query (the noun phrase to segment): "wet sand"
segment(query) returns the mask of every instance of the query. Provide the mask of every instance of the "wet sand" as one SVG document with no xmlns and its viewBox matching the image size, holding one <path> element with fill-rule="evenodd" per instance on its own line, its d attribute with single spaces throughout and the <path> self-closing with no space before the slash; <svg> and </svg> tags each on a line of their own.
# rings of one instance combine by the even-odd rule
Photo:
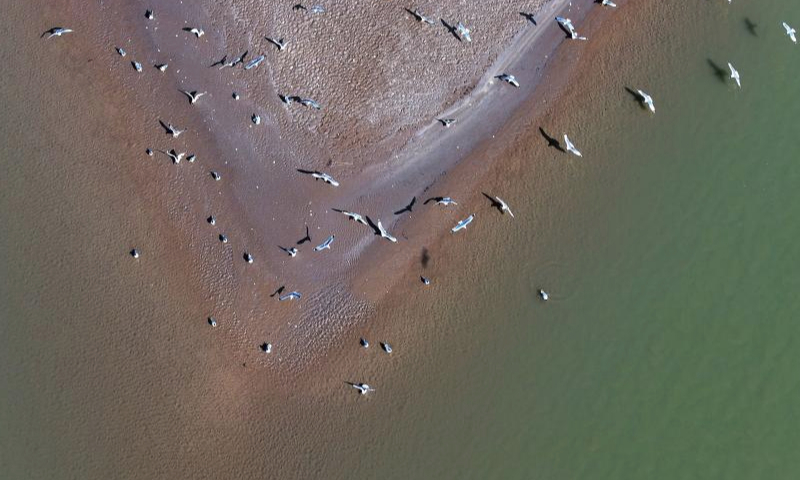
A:
<svg viewBox="0 0 800 480">
<path fill-rule="evenodd" d="M 356 415 L 350 391 L 342 388 L 342 370 L 391 374 L 388 361 L 365 363 L 355 341 L 362 332 L 403 345 L 422 344 L 415 356 L 433 347 L 416 338 L 413 318 L 401 327 L 386 321 L 403 305 L 418 301 L 421 270 L 457 296 L 460 256 L 447 251 L 492 234 L 484 217 L 497 216 L 479 192 L 487 185 L 499 188 L 527 175 L 529 166 L 516 149 L 538 114 L 554 116 L 558 111 L 549 109 L 564 92 L 571 59 L 587 46 L 571 46 L 563 64 L 550 65 L 551 52 L 564 35 L 545 20 L 533 27 L 515 8 L 498 15 L 494 4 L 455 5 L 449 10 L 420 5 L 426 14 L 463 21 L 475 31 L 473 44 L 460 43 L 441 26 L 427 27 L 377 1 L 360 7 L 371 20 L 369 34 L 356 33 L 364 23 L 344 21 L 347 10 L 314 17 L 293 11 L 288 4 L 257 17 L 250 3 L 209 8 L 161 7 L 152 23 L 143 19 L 144 3 L 106 2 L 97 11 L 83 12 L 80 2 L 70 2 L 71 14 L 45 4 L 33 18 L 18 6 L 10 9 L 13 34 L 33 44 L 23 57 L 4 49 L 3 60 L 10 74 L 3 90 L 13 122 L 4 123 L 7 153 L 37 146 L 12 175 L 30 188 L 3 194 L 7 210 L 18 212 L 5 252 L 23 249 L 30 230 L 47 237 L 38 242 L 53 248 L 6 259 L 12 279 L 37 274 L 30 280 L 58 297 L 17 299 L 16 306 L 39 304 L 48 321 L 43 328 L 19 324 L 8 328 L 64 352 L 76 347 L 58 340 L 82 338 L 96 350 L 75 356 L 87 364 L 68 373 L 57 357 L 47 357 L 50 365 L 22 365 L 14 384 L 25 397 L 44 397 L 41 409 L 56 411 L 60 403 L 97 406 L 51 425 L 65 437 L 77 425 L 71 445 L 51 443 L 52 467 L 82 458 L 75 470 L 112 473 L 108 464 L 85 456 L 98 431 L 111 440 L 105 452 L 126 470 L 156 460 L 145 472 L 154 478 L 192 470 L 193 464 L 215 465 L 197 477 L 245 476 L 277 466 L 307 478 L 347 454 L 328 444 L 341 426 L 337 423 L 295 425 L 296 420 L 337 410 Z M 390 245 L 329 208 L 348 208 L 382 220 L 400 241 Z M 306 243 L 297 259 L 289 259 L 276 248 L 301 239 L 306 223 L 312 228 L 313 245 L 335 232 L 334 251 L 314 255 Z M 248 50 L 268 56 L 264 64 L 251 71 L 208 68 L 210 62 Z M 280 103 L 277 93 L 308 95 L 324 105 L 321 113 Z M 165 155 L 145 156 L 146 147 L 197 153 L 196 163 L 173 165 Z M 39 30 L 62 22 L 81 33 L 37 44 Z M 295 168 L 323 169 L 343 184 L 337 190 L 296 173 Z M 459 200 L 459 208 L 445 211 L 421 204 L 428 196 L 451 195 Z M 51 369 L 56 380 L 45 393 L 23 372 Z M 301 302 L 278 302 L 268 295 L 281 285 L 304 292 Z M 472 211 L 478 215 L 468 234 L 451 240 L 449 228 Z M 352 72 L 369 69 L 402 74 L 379 82 L 352 79 Z M 272 34 L 297 39 L 280 54 L 260 37 Z M 518 90 L 490 79 L 507 67 L 524 85 Z M 189 130 L 174 141 L 158 127 L 159 118 Z M 181 87 L 211 92 L 192 107 L 179 91 Z M 254 459 L 252 448 L 235 449 L 245 438 L 272 452 L 265 458 Z M 610 15 L 588 3 L 569 15 L 576 21 L 589 9 L 598 11 L 590 26 Z M 414 214 L 398 218 L 391 214 L 417 195 Z M 179 30 L 183 25 L 203 25 L 207 34 L 198 39 Z M 460 121 L 447 130 L 435 122 L 437 116 L 457 116 Z M 55 110 L 62 112 L 61 122 L 32 122 Z M 417 53 L 434 40 L 436 63 Z M 48 471 L 48 465 L 25 464 L 20 472 Z M 256 347 L 265 340 L 274 344 L 273 354 L 265 355 Z M 35 103 L 12 101 L 42 91 Z M 132 58 L 145 65 L 142 75 L 130 68 Z M 134 246 L 143 253 L 137 261 L 126 254 Z M 218 318 L 216 331 L 205 323 L 208 315 Z M 507 53 L 508 45 L 521 45 L 520 55 Z M 244 251 L 255 255 L 252 266 L 242 260 Z M 121 59 L 112 47 L 124 47 L 129 54 Z M 231 239 L 225 246 L 216 239 L 221 231 Z M 221 171 L 222 181 L 214 182 L 208 171 Z M 254 112 L 263 118 L 256 127 L 249 119 Z M 170 63 L 163 75 L 152 64 Z M 434 260 L 422 269 L 423 251 Z M 309 56 L 308 60 L 288 60 L 288 55 Z M 216 227 L 204 219 L 216 215 Z M 547 82 L 539 84 L 547 65 Z M 489 44 L 488 31 L 499 40 Z M 314 41 L 326 36 L 323 48 Z"/>
</svg>

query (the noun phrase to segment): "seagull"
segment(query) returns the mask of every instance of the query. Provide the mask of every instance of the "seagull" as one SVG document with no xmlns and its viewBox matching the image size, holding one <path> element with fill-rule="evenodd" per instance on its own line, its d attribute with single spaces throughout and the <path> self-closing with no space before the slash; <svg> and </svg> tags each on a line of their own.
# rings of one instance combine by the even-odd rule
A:
<svg viewBox="0 0 800 480">
<path fill-rule="evenodd" d="M 155 66 L 159 71 L 164 72 L 167 70 L 168 66 L 168 64 L 156 64 Z"/>
<path fill-rule="evenodd" d="M 655 109 L 652 97 L 643 91 L 641 90 L 637 90 L 638 95 L 640 96 L 640 100 L 651 110 L 651 112 L 655 113 Z"/>
<path fill-rule="evenodd" d="M 259 115 L 253 114 L 251 118 L 251 120 L 255 125 L 259 125 L 261 123 L 261 119 Z"/>
<path fill-rule="evenodd" d="M 366 339 L 362 337 L 359 342 L 362 347 L 367 348 L 369 347 L 369 343 Z"/>
<path fill-rule="evenodd" d="M 420 278 L 424 285 L 430 285 L 431 281 L 427 277 L 421 276 Z"/>
<path fill-rule="evenodd" d="M 406 206 L 403 208 L 399 210 L 394 212 L 395 215 L 399 215 L 407 211 L 408 212 L 412 212 L 413 207 L 416 201 L 416 197 L 413 197 L 411 202 Z"/>
<path fill-rule="evenodd" d="M 145 18 L 149 19 L 147 20 L 152 20 L 154 19 L 154 15 L 153 11 L 148 9 L 145 13 Z"/>
<path fill-rule="evenodd" d="M 245 58 L 249 52 L 247 49 L 243 54 L 229 61 L 226 61 L 227 55 L 223 56 L 221 60 L 211 65 L 212 66 L 220 65 L 219 70 L 228 67 L 232 68 L 241 63 L 244 63 Z"/>
<path fill-rule="evenodd" d="M 318 180 L 322 180 L 327 183 L 335 187 L 339 187 L 339 183 L 329 175 L 318 171 L 311 172 L 312 177 Z"/>
<path fill-rule="evenodd" d="M 259 346 L 259 348 L 265 353 L 271 353 L 272 349 L 272 345 L 269 343 L 266 342 Z"/>
<path fill-rule="evenodd" d="M 190 104 L 195 104 L 196 102 L 201 96 L 206 95 L 207 92 L 190 91 L 182 90 L 180 91 L 185 94 L 190 100 Z"/>
<path fill-rule="evenodd" d="M 138 250 L 134 248 L 130 252 L 130 254 L 133 258 L 138 259 L 140 255 Z"/>
<path fill-rule="evenodd" d="M 547 301 L 549 298 L 549 297 L 548 293 L 541 289 L 539 289 L 538 292 L 539 295 L 543 301 Z"/>
<path fill-rule="evenodd" d="M 571 142 L 566 134 L 564 134 L 564 139 L 566 146 L 566 152 L 570 152 L 579 157 L 583 157 L 580 151 L 576 148 L 572 142 Z"/>
<path fill-rule="evenodd" d="M 194 163 L 194 162 L 196 159 L 196 155 L 194 154 L 189 154 L 186 158 L 186 160 L 190 163 Z"/>
<path fill-rule="evenodd" d="M 325 11 L 326 11 L 324 7 L 320 5 L 314 5 L 310 10 L 310 12 L 313 14 L 318 14 L 325 13 Z"/>
<path fill-rule="evenodd" d="M 209 325 L 213 327 L 215 327 L 217 326 L 217 322 L 215 318 L 213 317 L 209 317 L 208 320 Z"/>
<path fill-rule="evenodd" d="M 348 217 L 354 221 L 368 226 L 368 224 L 362 215 L 356 213 L 343 210 L 334 208 L 331 209 L 336 212 L 341 213 Z"/>
<path fill-rule="evenodd" d="M 739 73 L 733 66 L 730 62 L 728 62 L 728 66 L 731 72 L 731 78 L 735 80 L 739 88 L 741 88 L 740 76 Z"/>
<path fill-rule="evenodd" d="M 212 177 L 215 181 L 220 181 L 222 177 L 221 176 L 218 172 L 214 171 L 211 171 L 210 173 Z"/>
<path fill-rule="evenodd" d="M 288 43 L 282 38 L 277 39 L 269 37 L 265 37 L 266 40 L 273 44 L 277 47 L 279 51 L 283 51 L 287 46 Z"/>
<path fill-rule="evenodd" d="M 382 224 L 380 220 L 378 220 L 377 225 L 381 237 L 386 239 L 396 244 L 397 240 L 397 239 L 386 231 Z"/>
<path fill-rule="evenodd" d="M 456 226 L 451 229 L 451 233 L 455 233 L 461 229 L 465 229 L 474 219 L 474 214 L 472 214 L 463 220 L 459 221 L 456 225 Z"/>
<path fill-rule="evenodd" d="M 296 101 L 304 106 L 313 108 L 319 111 L 322 107 L 315 101 L 313 99 L 307 98 L 293 97 Z"/>
<path fill-rule="evenodd" d="M 248 263 L 252 264 L 254 259 L 253 259 L 252 255 L 246 252 L 243 255 L 244 260 Z"/>
<path fill-rule="evenodd" d="M 115 49 L 120 56 L 125 57 L 126 55 L 126 54 L 125 50 L 119 47 L 115 47 Z"/>
<path fill-rule="evenodd" d="M 305 226 L 306 230 L 306 236 L 297 242 L 297 245 L 300 245 L 306 242 L 310 242 L 311 240 L 309 229 L 307 225 Z"/>
<path fill-rule="evenodd" d="M 456 119 L 452 118 L 446 118 L 442 119 L 436 119 L 440 122 L 441 122 L 444 127 L 448 127 L 449 129 L 450 125 L 451 125 L 456 122 Z"/>
<path fill-rule="evenodd" d="M 352 386 L 352 387 L 358 390 L 361 395 L 364 395 L 371 391 L 372 391 L 376 390 L 367 384 L 363 383 L 355 383 L 350 385 Z"/>
<path fill-rule="evenodd" d="M 796 32 L 796 30 L 788 25 L 785 21 L 782 24 L 786 32 L 786 33 L 790 38 L 793 43 L 797 43 Z"/>
<path fill-rule="evenodd" d="M 224 244 L 228 242 L 228 240 L 227 236 L 223 234 L 219 234 L 219 238 L 220 242 L 224 243 Z"/>
<path fill-rule="evenodd" d="M 572 23 L 571 19 L 562 17 L 556 17 L 556 21 L 566 30 L 569 32 L 570 38 L 580 40 L 587 40 L 587 38 L 579 35 L 576 30 Z"/>
<path fill-rule="evenodd" d="M 131 63 L 133 67 L 136 71 L 141 73 L 143 71 L 142 66 L 139 62 L 133 61 Z"/>
<path fill-rule="evenodd" d="M 296 299 L 300 300 L 302 296 L 301 292 L 293 291 L 280 297 L 279 298 L 280 301 L 292 300 Z"/>
<path fill-rule="evenodd" d="M 323 250 L 325 249 L 329 249 L 332 247 L 330 247 L 335 237 L 334 235 L 331 235 L 321 244 L 315 247 L 314 251 L 318 252 Z"/>
<path fill-rule="evenodd" d="M 265 56 L 264 55 L 260 55 L 252 60 L 245 66 L 245 70 L 249 70 L 254 68 L 258 66 L 265 58 Z"/>
<path fill-rule="evenodd" d="M 412 12 L 411 12 L 418 21 L 429 24 L 434 26 L 435 22 L 432 18 L 428 17 L 421 13 L 419 9 L 416 9 Z"/>
<path fill-rule="evenodd" d="M 207 222 L 211 225 L 213 226 L 216 225 L 216 220 L 215 216 L 212 215 L 207 218 Z"/>
<path fill-rule="evenodd" d="M 386 342 L 381 342 L 380 344 L 383 349 L 386 353 L 390 353 L 392 352 L 392 348 L 390 344 Z"/>
<path fill-rule="evenodd" d="M 499 80 L 504 81 L 515 87 L 519 87 L 519 84 L 514 75 L 504 73 L 495 77 L 499 79 Z"/>
<path fill-rule="evenodd" d="M 601 4 L 605 6 L 607 6 L 615 8 L 618 6 L 610 0 L 602 0 Z M 730 0 L 729 1 L 730 3 Z"/>
<path fill-rule="evenodd" d="M 490 199 L 494 207 L 498 208 L 498 209 L 502 214 L 509 213 L 512 218 L 515 216 L 508 206 L 506 202 L 499 197 L 496 196 L 492 197 L 485 193 L 482 194 Z"/>
<path fill-rule="evenodd" d="M 172 159 L 174 164 L 178 164 L 181 160 L 185 154 L 185 152 L 178 153 L 173 149 L 172 149 L 167 152 L 162 152 L 164 153 Z"/>
<path fill-rule="evenodd" d="M 41 38 L 48 34 L 47 39 L 53 38 L 53 37 L 57 36 L 59 37 L 66 33 L 70 33 L 74 31 L 68 28 L 60 27 L 53 27 L 43 33 L 40 37 Z"/>
<path fill-rule="evenodd" d="M 184 27 L 182 30 L 193 34 L 198 38 L 204 35 L 204 31 L 200 28 L 194 27 Z"/>
<path fill-rule="evenodd" d="M 163 121 L 159 120 L 159 122 L 164 129 L 165 129 L 167 134 L 171 134 L 174 138 L 176 138 L 181 134 L 185 132 L 187 130 L 180 130 L 176 127 L 174 127 L 171 123 L 165 124 Z"/>
<path fill-rule="evenodd" d="M 297 248 L 291 247 L 285 247 L 279 246 L 279 248 L 288 254 L 292 258 L 296 256 L 298 252 Z"/>
<path fill-rule="evenodd" d="M 455 28 L 455 30 L 462 38 L 468 42 L 471 42 L 471 39 L 470 30 L 464 26 L 462 22 L 458 22 Z"/>
<path fill-rule="evenodd" d="M 437 204 L 445 206 L 454 205 L 458 205 L 452 198 L 448 197 L 433 197 L 428 199 L 423 203 L 426 204 L 434 200 Z"/>
</svg>

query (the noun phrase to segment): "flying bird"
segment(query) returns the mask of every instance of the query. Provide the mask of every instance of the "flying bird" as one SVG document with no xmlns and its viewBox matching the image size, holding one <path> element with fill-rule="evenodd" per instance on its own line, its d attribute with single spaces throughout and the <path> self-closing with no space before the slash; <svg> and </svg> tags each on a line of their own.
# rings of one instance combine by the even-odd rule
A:
<svg viewBox="0 0 800 480">
<path fill-rule="evenodd" d="M 654 104 L 652 97 L 648 94 L 641 90 L 637 90 L 641 102 L 648 107 L 651 112 L 655 113 L 655 109 Z"/>
<path fill-rule="evenodd" d="M 282 301 L 298 299 L 299 300 L 302 296 L 301 292 L 293 291 L 289 293 L 279 297 L 279 300 Z"/>
<path fill-rule="evenodd" d="M 185 132 L 187 130 L 181 130 L 176 127 L 174 127 L 171 123 L 165 124 L 163 121 L 159 120 L 159 122 L 164 129 L 165 129 L 166 133 L 171 135 L 175 138 L 176 138 L 181 134 Z"/>
<path fill-rule="evenodd" d="M 350 385 L 354 388 L 358 390 L 361 395 L 364 395 L 371 391 L 372 391 L 376 390 L 367 384 L 363 383 L 351 383 Z"/>
<path fill-rule="evenodd" d="M 309 174 L 317 180 L 322 180 L 322 181 L 331 185 L 335 187 L 339 187 L 339 182 L 334 179 L 329 175 L 325 173 L 317 171 L 311 171 L 299 169 L 297 170 L 302 173 Z"/>
<path fill-rule="evenodd" d="M 415 9 L 412 13 L 410 10 L 407 11 L 411 12 L 414 17 L 419 21 L 430 25 L 434 25 L 435 21 L 431 18 L 424 15 L 419 9 Z"/>
<path fill-rule="evenodd" d="M 602 0 L 601 4 L 604 6 L 607 6 L 615 8 L 618 6 L 615 3 L 610 0 Z M 730 0 L 729 1 L 730 3 Z"/>
<path fill-rule="evenodd" d="M 179 153 L 178 153 L 173 149 L 172 149 L 167 152 L 162 152 L 164 153 L 172 159 L 174 164 L 178 164 L 181 160 L 185 154 L 185 152 Z"/>
<path fill-rule="evenodd" d="M 300 245 L 306 242 L 310 242 L 311 240 L 309 229 L 307 225 L 305 226 L 306 232 L 306 236 L 298 241 L 297 240 L 297 245 Z"/>
<path fill-rule="evenodd" d="M 399 215 L 405 212 L 412 212 L 413 207 L 416 201 L 416 197 L 413 197 L 410 203 L 403 208 L 399 210 L 394 212 L 395 215 Z"/>
<path fill-rule="evenodd" d="M 468 42 L 471 42 L 471 37 L 470 30 L 464 26 L 462 22 L 458 22 L 455 28 L 456 33 L 462 38 Z"/>
<path fill-rule="evenodd" d="M 313 108 L 317 110 L 319 110 L 322 108 L 321 105 L 312 99 L 309 98 L 293 97 L 293 99 L 304 106 Z"/>
<path fill-rule="evenodd" d="M 796 32 L 796 30 L 788 25 L 785 21 L 782 24 L 786 32 L 786 33 L 790 38 L 793 43 L 797 43 Z"/>
<path fill-rule="evenodd" d="M 208 92 L 189 91 L 183 90 L 180 91 L 185 94 L 190 100 L 190 104 L 195 104 L 198 99 L 204 95 Z"/>
<path fill-rule="evenodd" d="M 519 88 L 519 84 L 514 75 L 504 73 L 495 77 L 499 79 L 499 80 L 504 81 L 515 87 Z"/>
<path fill-rule="evenodd" d="M 434 200 L 437 204 L 445 206 L 454 205 L 458 205 L 457 202 L 456 202 L 449 197 L 433 197 L 428 199 L 423 203 L 426 204 Z"/>
<path fill-rule="evenodd" d="M 382 224 L 380 220 L 378 220 L 377 225 L 377 227 L 379 231 L 381 237 L 386 239 L 396 244 L 397 240 L 397 239 L 386 231 Z"/>
<path fill-rule="evenodd" d="M 740 76 L 739 73 L 733 66 L 730 62 L 728 62 L 728 66 L 731 72 L 731 78 L 735 80 L 739 88 L 741 88 Z"/>
<path fill-rule="evenodd" d="M 298 249 L 294 247 L 285 247 L 279 246 L 280 249 L 287 253 L 290 257 L 294 258 L 297 254 L 298 253 Z"/>
<path fill-rule="evenodd" d="M 362 215 L 356 213 L 343 210 L 334 208 L 331 209 L 336 212 L 341 213 L 348 217 L 354 221 L 368 226 L 368 224 Z"/>
<path fill-rule="evenodd" d="M 265 37 L 265 39 L 269 42 L 273 44 L 277 47 L 279 51 L 282 51 L 287 47 L 288 43 L 282 38 L 277 38 L 277 39 L 269 37 Z"/>
<path fill-rule="evenodd" d="M 463 220 L 459 221 L 456 225 L 456 226 L 451 229 L 451 233 L 455 233 L 459 231 L 460 230 L 465 229 L 474 219 L 475 214 L 472 214 Z"/>
<path fill-rule="evenodd" d="M 264 55 L 260 55 L 252 60 L 245 66 L 245 70 L 249 70 L 254 68 L 258 66 L 265 58 L 265 56 Z"/>
<path fill-rule="evenodd" d="M 511 211 L 506 202 L 499 197 L 495 196 L 493 197 L 485 193 L 482 194 L 492 202 L 492 206 L 496 208 L 503 214 L 508 213 L 513 219 L 514 215 L 512 211 Z"/>
<path fill-rule="evenodd" d="M 587 38 L 579 35 L 576 30 L 572 23 L 571 19 L 562 17 L 556 17 L 556 20 L 563 29 L 568 32 L 570 38 L 580 40 L 587 40 Z"/>
<path fill-rule="evenodd" d="M 323 250 L 325 249 L 329 249 L 332 247 L 330 247 L 335 237 L 334 235 L 331 235 L 321 244 L 315 247 L 314 251 L 318 252 Z"/>
<path fill-rule="evenodd" d="M 45 35 L 48 35 L 47 38 L 48 39 L 58 36 L 59 37 L 64 34 L 73 32 L 73 30 L 68 28 L 60 27 L 54 27 L 41 34 L 40 38 L 45 37 Z"/>
<path fill-rule="evenodd" d="M 579 157 L 583 157 L 581 153 L 569 139 L 567 135 L 565 133 L 564 135 L 564 139 L 566 147 L 566 152 L 570 152 Z"/>
<path fill-rule="evenodd" d="M 194 27 L 184 27 L 182 30 L 193 34 L 198 38 L 204 35 L 204 31 L 200 28 Z"/>
</svg>

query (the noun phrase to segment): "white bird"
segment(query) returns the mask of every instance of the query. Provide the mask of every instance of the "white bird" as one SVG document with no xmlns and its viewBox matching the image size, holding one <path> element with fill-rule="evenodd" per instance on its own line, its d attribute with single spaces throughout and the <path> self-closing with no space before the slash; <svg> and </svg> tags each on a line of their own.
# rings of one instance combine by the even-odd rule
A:
<svg viewBox="0 0 800 480">
<path fill-rule="evenodd" d="M 190 104 L 195 104 L 198 99 L 204 95 L 208 92 L 189 91 L 183 90 L 180 91 L 185 94 L 190 100 Z"/>
<path fill-rule="evenodd" d="M 572 23 L 571 19 L 562 17 L 556 17 L 556 21 L 566 30 L 569 32 L 570 38 L 580 40 L 587 40 L 587 38 L 579 35 L 576 30 Z"/>
<path fill-rule="evenodd" d="M 120 56 L 125 57 L 126 55 L 126 54 L 125 50 L 119 47 L 115 47 L 115 48 L 117 52 Z"/>
<path fill-rule="evenodd" d="M 211 225 L 213 226 L 216 225 L 216 220 L 215 216 L 212 215 L 207 218 L 207 222 Z"/>
<path fill-rule="evenodd" d="M 323 180 L 324 182 L 329 184 L 335 187 L 339 187 L 339 183 L 329 175 L 318 171 L 311 172 L 312 177 L 319 180 Z"/>
<path fill-rule="evenodd" d="M 42 34 L 40 38 L 48 34 L 47 39 L 53 38 L 53 37 L 57 36 L 59 37 L 66 33 L 70 33 L 74 31 L 68 28 L 60 27 L 53 27 Z"/>
<path fill-rule="evenodd" d="M 173 149 L 172 149 L 167 152 L 163 152 L 172 159 L 174 164 L 178 164 L 181 160 L 185 154 L 185 152 L 178 153 Z"/>
<path fill-rule="evenodd" d="M 140 255 L 138 250 L 134 248 L 134 249 L 130 251 L 130 254 L 133 258 L 138 259 Z"/>
<path fill-rule="evenodd" d="M 464 26 L 462 22 L 458 22 L 458 23 L 455 28 L 455 30 L 461 37 L 462 38 L 468 42 L 471 42 L 471 37 L 470 30 Z"/>
<path fill-rule="evenodd" d="M 255 125 L 259 125 L 261 123 L 261 119 L 259 115 L 253 114 L 251 118 L 251 120 Z"/>
<path fill-rule="evenodd" d="M 499 197 L 495 196 L 494 198 L 498 205 L 498 207 L 502 213 L 508 212 L 513 219 L 514 216 L 513 212 L 510 209 L 506 202 Z"/>
<path fill-rule="evenodd" d="M 296 299 L 300 300 L 302 296 L 301 292 L 293 291 L 280 297 L 279 298 L 280 301 L 292 300 Z"/>
<path fill-rule="evenodd" d="M 135 61 L 132 61 L 131 63 L 133 67 L 137 72 L 141 73 L 143 70 L 142 66 L 139 62 Z"/>
<path fill-rule="evenodd" d="M 334 235 L 331 235 L 321 244 L 314 248 L 314 251 L 318 252 L 321 251 L 325 249 L 329 249 L 332 247 L 330 247 L 335 237 Z"/>
<path fill-rule="evenodd" d="M 200 28 L 194 27 L 184 27 L 183 30 L 193 34 L 198 38 L 204 35 L 204 31 Z"/>
<path fill-rule="evenodd" d="M 217 325 L 217 320 L 214 318 L 216 317 L 209 317 L 208 320 L 209 325 L 213 327 L 216 327 Z"/>
<path fill-rule="evenodd" d="M 363 216 L 357 213 L 333 208 L 332 210 L 336 212 L 341 213 L 348 217 L 352 220 L 356 222 L 360 223 L 364 225 L 369 225 L 366 221 Z"/>
<path fill-rule="evenodd" d="M 456 122 L 456 119 L 450 118 L 444 118 L 440 119 L 436 119 L 440 122 L 441 122 L 444 127 L 448 127 L 449 129 L 450 125 L 451 125 Z"/>
<path fill-rule="evenodd" d="M 154 19 L 154 15 L 153 11 L 148 9 L 145 13 L 145 18 L 149 19 L 147 20 L 152 20 Z"/>
<path fill-rule="evenodd" d="M 164 72 L 167 70 L 168 66 L 168 64 L 156 64 L 155 66 L 159 71 Z"/>
<path fill-rule="evenodd" d="M 371 391 L 372 391 L 376 390 L 367 384 L 363 383 L 354 383 L 356 384 L 351 384 L 352 387 L 358 390 L 361 395 L 364 395 Z"/>
<path fill-rule="evenodd" d="M 218 239 L 219 237 L 220 242 L 224 243 L 224 244 L 228 242 L 228 240 L 227 236 L 223 234 L 219 234 Z"/>
<path fill-rule="evenodd" d="M 501 80 L 506 82 L 515 87 L 519 87 L 519 84 L 514 75 L 504 73 L 496 77 L 497 78 Z"/>
<path fill-rule="evenodd" d="M 567 152 L 570 152 L 577 156 L 582 157 L 581 153 L 569 139 L 567 135 L 565 133 L 564 135 L 564 139 L 566 146 L 566 147 Z"/>
<path fill-rule="evenodd" d="M 640 100 L 649 108 L 651 112 L 655 113 L 655 109 L 654 104 L 652 97 L 648 94 L 641 90 L 637 90 L 638 95 L 640 96 Z"/>
<path fill-rule="evenodd" d="M 419 9 L 415 9 L 412 13 L 417 20 L 421 22 L 426 23 L 430 25 L 434 25 L 435 21 L 431 18 L 428 17 L 421 13 Z"/>
<path fill-rule="evenodd" d="M 189 163 L 194 163 L 195 159 L 196 161 L 196 156 L 195 154 L 191 154 L 187 156 L 186 159 Z"/>
<path fill-rule="evenodd" d="M 728 66 L 731 72 L 731 78 L 735 80 L 739 88 L 741 88 L 740 76 L 739 73 L 733 66 L 730 62 L 728 62 Z"/>
<path fill-rule="evenodd" d="M 451 233 L 454 233 L 458 231 L 467 227 L 474 219 L 474 214 L 470 214 L 466 219 L 459 221 L 456 225 L 456 226 L 451 229 Z"/>
<path fill-rule="evenodd" d="M 168 135 L 169 134 L 173 136 L 173 138 L 176 138 L 186 131 L 185 129 L 181 130 L 171 124 L 172 123 L 165 124 L 161 120 L 160 122 L 162 126 L 166 131 Z"/>
<path fill-rule="evenodd" d="M 272 349 L 272 345 L 269 343 L 266 342 L 261 345 L 260 344 L 260 349 L 265 353 L 271 353 Z"/>
<path fill-rule="evenodd" d="M 215 181 L 220 181 L 222 177 L 220 176 L 222 175 L 215 171 L 212 171 L 210 172 L 212 177 Z"/>
<path fill-rule="evenodd" d="M 397 240 L 397 239 L 387 232 L 383 226 L 380 220 L 378 220 L 377 225 L 381 237 L 386 239 L 396 244 Z"/>
<path fill-rule="evenodd" d="M 265 56 L 264 55 L 260 55 L 252 60 L 245 66 L 245 70 L 249 70 L 254 68 L 258 66 L 265 58 Z"/>
<path fill-rule="evenodd" d="M 605 6 L 614 7 L 614 8 L 618 6 L 610 0 L 602 0 L 601 4 Z M 729 1 L 730 3 L 730 0 Z"/>
<path fill-rule="evenodd" d="M 244 260 L 248 263 L 252 264 L 254 259 L 252 255 L 246 252 L 245 252 L 243 256 Z"/>
<path fill-rule="evenodd" d="M 369 343 L 366 339 L 362 337 L 359 342 L 362 347 L 367 348 L 369 347 Z"/>
<path fill-rule="evenodd" d="M 296 256 L 298 252 L 298 248 L 292 247 L 287 248 L 285 247 L 279 246 L 279 248 L 288 254 L 292 258 Z"/>
<path fill-rule="evenodd" d="M 304 106 L 313 108 L 317 110 L 321 110 L 321 105 L 312 99 L 308 98 L 293 97 L 296 101 Z"/>
<path fill-rule="evenodd" d="M 788 25 L 785 21 L 782 24 L 786 32 L 786 33 L 790 38 L 793 43 L 797 43 L 796 32 L 796 30 Z"/>
<path fill-rule="evenodd" d="M 538 292 L 539 295 L 543 301 L 547 301 L 549 298 L 549 297 L 548 293 L 541 289 L 539 289 Z"/>
<path fill-rule="evenodd" d="M 265 39 L 276 46 L 279 50 L 280 51 L 282 51 L 287 47 L 288 43 L 283 38 L 279 38 L 277 39 L 269 37 L 265 37 Z"/>
<path fill-rule="evenodd" d="M 424 204 L 426 204 L 432 201 L 436 201 L 436 204 L 445 206 L 454 205 L 458 205 L 458 203 L 454 201 L 451 197 L 432 197 L 425 201 Z"/>
<path fill-rule="evenodd" d="M 380 344 L 383 349 L 386 353 L 392 353 L 392 348 L 390 344 L 386 342 L 381 342 Z"/>
</svg>

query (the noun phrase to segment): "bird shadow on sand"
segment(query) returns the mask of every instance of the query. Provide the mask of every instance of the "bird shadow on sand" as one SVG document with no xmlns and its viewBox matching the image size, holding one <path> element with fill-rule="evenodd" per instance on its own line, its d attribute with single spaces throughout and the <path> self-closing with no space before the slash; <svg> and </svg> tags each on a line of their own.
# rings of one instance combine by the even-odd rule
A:
<svg viewBox="0 0 800 480">
<path fill-rule="evenodd" d="M 270 297 L 274 297 L 280 294 L 284 291 L 285 287 L 285 284 L 284 286 L 280 286 L 277 290 L 270 295 Z"/>
<path fill-rule="evenodd" d="M 420 261 L 421 265 L 423 268 L 427 268 L 429 264 L 431 259 L 429 251 L 426 247 L 423 247 L 421 254 Z"/>
<path fill-rule="evenodd" d="M 375 235 L 380 235 L 380 230 L 377 225 L 369 216 L 365 216 L 365 218 L 369 227 L 373 230 Z"/>
<path fill-rule="evenodd" d="M 415 196 L 408 205 L 407 205 L 401 209 L 394 212 L 393 211 L 394 215 L 400 215 L 406 212 L 407 212 L 411 213 L 414 205 L 416 201 L 416 196 Z"/>
<path fill-rule="evenodd" d="M 565 26 L 560 23 L 558 23 L 559 28 L 563 31 L 568 39 L 572 39 L 572 32 L 569 31 Z"/>
<path fill-rule="evenodd" d="M 756 32 L 757 24 L 752 21 L 749 17 L 744 17 L 743 21 L 745 26 L 745 27 L 750 34 L 755 37 L 758 37 L 757 30 Z"/>
<path fill-rule="evenodd" d="M 558 139 L 551 136 L 541 127 L 539 127 L 540 133 L 547 142 L 548 147 L 554 148 L 562 153 L 566 153 L 566 151 L 561 145 Z"/>
<path fill-rule="evenodd" d="M 711 59 L 707 57 L 707 62 L 713 71 L 714 74 L 721 83 L 726 83 L 727 79 L 727 74 L 726 70 L 718 65 Z"/>
<path fill-rule="evenodd" d="M 165 131 L 165 133 L 170 134 L 172 133 L 170 127 L 161 120 L 159 118 L 159 122 L 162 127 Z"/>
<path fill-rule="evenodd" d="M 534 14 L 524 12 L 520 12 L 518 13 L 529 21 L 535 26 L 539 25 L 538 24 L 534 18 Z"/>
<path fill-rule="evenodd" d="M 460 42 L 462 42 L 461 38 L 458 34 L 455 27 L 447 23 L 444 19 L 440 19 L 441 22 L 456 39 Z"/>
<path fill-rule="evenodd" d="M 481 192 L 483 196 L 487 198 L 491 203 L 491 207 L 498 209 L 502 214 L 502 204 L 495 199 L 495 198 L 484 192 Z"/>
</svg>

